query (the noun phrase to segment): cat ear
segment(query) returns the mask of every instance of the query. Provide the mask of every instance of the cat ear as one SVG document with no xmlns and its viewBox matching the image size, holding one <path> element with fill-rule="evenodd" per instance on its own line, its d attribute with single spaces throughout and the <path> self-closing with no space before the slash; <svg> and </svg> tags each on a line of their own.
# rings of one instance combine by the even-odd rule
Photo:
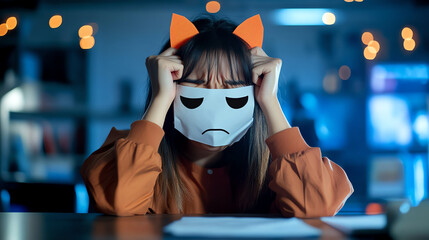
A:
<svg viewBox="0 0 429 240">
<path fill-rule="evenodd" d="M 187 19 L 186 17 L 173 13 L 170 28 L 170 41 L 171 47 L 178 49 L 181 46 L 194 36 L 199 33 L 197 29 L 192 22 Z"/>
<path fill-rule="evenodd" d="M 259 14 L 256 15 L 251 17 L 247 19 L 243 22 L 232 32 L 250 45 L 250 49 L 257 46 L 262 48 L 263 38 L 263 27 L 261 19 Z"/>
</svg>

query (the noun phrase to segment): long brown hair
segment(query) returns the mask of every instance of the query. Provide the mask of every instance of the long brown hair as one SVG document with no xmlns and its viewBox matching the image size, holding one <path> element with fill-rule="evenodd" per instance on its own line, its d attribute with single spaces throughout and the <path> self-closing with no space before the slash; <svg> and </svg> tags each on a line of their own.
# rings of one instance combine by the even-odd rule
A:
<svg viewBox="0 0 429 240">
<path fill-rule="evenodd" d="M 268 136 L 268 128 L 260 106 L 255 102 L 254 120 L 252 126 L 241 140 L 224 150 L 223 156 L 227 158 L 234 197 L 239 212 L 251 212 L 266 211 L 269 206 L 258 206 L 258 202 L 267 197 L 272 198 L 272 193 L 268 190 L 266 177 L 269 164 L 271 160 L 269 150 L 264 141 Z M 186 78 L 198 64 L 205 63 L 208 69 L 207 73 L 218 70 L 212 68 L 214 63 L 218 63 L 221 53 L 228 57 L 232 79 L 237 80 L 238 76 L 244 76 L 245 85 L 252 85 L 252 67 L 251 56 L 248 44 L 232 33 L 238 25 L 226 19 L 216 19 L 212 16 L 201 16 L 192 21 L 199 33 L 192 38 L 177 50 L 176 54 L 182 59 L 184 66 L 182 79 Z M 177 208 L 182 213 L 182 206 L 186 196 L 186 189 L 180 178 L 176 162 L 183 142 L 185 137 L 174 128 L 173 103 L 166 116 L 164 127 L 165 135 L 158 149 L 162 159 L 162 171 L 158 178 L 156 188 L 160 194 L 155 197 L 155 201 L 160 201 L 166 210 Z M 160 53 L 170 47 L 170 40 L 168 40 L 161 49 Z M 148 108 L 152 93 L 150 87 L 145 110 Z M 168 205 L 172 199 L 176 206 Z M 233 68 L 232 62 L 236 63 Z"/>
</svg>

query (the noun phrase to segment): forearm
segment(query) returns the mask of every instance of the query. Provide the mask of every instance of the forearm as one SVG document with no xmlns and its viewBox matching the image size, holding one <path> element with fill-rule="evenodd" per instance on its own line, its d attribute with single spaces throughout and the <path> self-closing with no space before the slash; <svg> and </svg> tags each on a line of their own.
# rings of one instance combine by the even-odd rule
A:
<svg viewBox="0 0 429 240">
<path fill-rule="evenodd" d="M 346 201 L 354 191 L 353 187 L 344 170 L 338 165 L 325 157 L 322 157 L 320 148 L 314 147 L 301 152 L 286 154 L 274 160 L 271 164 L 269 168 L 270 179 L 269 188 L 276 193 L 275 205 L 280 212 L 286 217 L 292 217 L 305 218 L 331 216 L 335 215 L 342 207 Z"/>
<path fill-rule="evenodd" d="M 86 159 L 81 168 L 80 172 L 90 195 L 94 199 L 96 208 L 99 211 L 108 214 L 126 216 L 126 215 L 145 214 L 152 199 L 155 184 L 159 174 L 162 170 L 162 163 L 161 158 L 157 151 L 165 132 L 154 123 L 140 120 L 133 123 L 129 132 L 125 133 L 114 128 L 110 132 L 108 137 L 102 147 L 93 153 Z"/>
<path fill-rule="evenodd" d="M 142 118 L 144 120 L 150 121 L 156 124 L 162 128 L 166 117 L 166 115 L 171 104 L 171 102 L 167 100 L 164 99 L 166 98 L 158 98 L 156 97 L 152 99 L 150 104 L 147 110 Z"/>
<path fill-rule="evenodd" d="M 288 121 L 284 115 L 279 102 L 277 98 L 274 98 L 259 104 L 265 116 L 269 131 L 269 136 L 273 135 L 274 134 L 286 129 L 291 128 L 291 127 Z"/>
</svg>

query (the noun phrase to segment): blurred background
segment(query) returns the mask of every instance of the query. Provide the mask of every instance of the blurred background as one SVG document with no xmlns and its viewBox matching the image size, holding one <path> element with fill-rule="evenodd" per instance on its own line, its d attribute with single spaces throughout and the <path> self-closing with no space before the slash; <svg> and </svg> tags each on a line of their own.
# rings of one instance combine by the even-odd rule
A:
<svg viewBox="0 0 429 240">
<path fill-rule="evenodd" d="M 168 37 L 172 12 L 185 16 L 191 20 L 202 13 L 224 17 L 239 23 L 256 14 L 260 14 L 264 25 L 264 39 L 263 48 L 269 56 L 283 59 L 283 63 L 279 87 L 279 95 L 284 113 L 293 126 L 298 126 L 309 146 L 319 146 L 323 154 L 344 168 L 354 186 L 355 191 L 340 213 L 360 212 L 375 213 L 383 211 L 383 202 L 396 199 L 406 200 L 415 206 L 428 195 L 428 158 L 429 130 L 428 107 L 429 51 L 429 30 L 427 18 L 429 14 L 429 0 L 263 0 L 232 0 L 224 1 L 178 0 L 141 1 L 133 0 L 62 0 L 0 0 L 0 171 L 1 211 L 88 212 L 88 196 L 78 170 L 87 156 L 101 146 L 113 126 L 119 129 L 128 129 L 132 122 L 141 118 L 147 94 L 148 78 L 145 63 L 146 57 L 157 54 Z"/>
</svg>

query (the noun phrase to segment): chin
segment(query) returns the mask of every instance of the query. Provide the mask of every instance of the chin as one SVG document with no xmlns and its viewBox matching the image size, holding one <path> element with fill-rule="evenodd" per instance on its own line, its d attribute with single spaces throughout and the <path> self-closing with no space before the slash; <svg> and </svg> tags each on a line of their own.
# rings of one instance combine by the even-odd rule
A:
<svg viewBox="0 0 429 240">
<path fill-rule="evenodd" d="M 212 146 L 202 143 L 191 140 L 190 140 L 193 144 L 194 145 L 207 151 L 215 152 L 219 152 L 222 151 L 228 147 L 230 145 L 220 146 Z"/>
</svg>

